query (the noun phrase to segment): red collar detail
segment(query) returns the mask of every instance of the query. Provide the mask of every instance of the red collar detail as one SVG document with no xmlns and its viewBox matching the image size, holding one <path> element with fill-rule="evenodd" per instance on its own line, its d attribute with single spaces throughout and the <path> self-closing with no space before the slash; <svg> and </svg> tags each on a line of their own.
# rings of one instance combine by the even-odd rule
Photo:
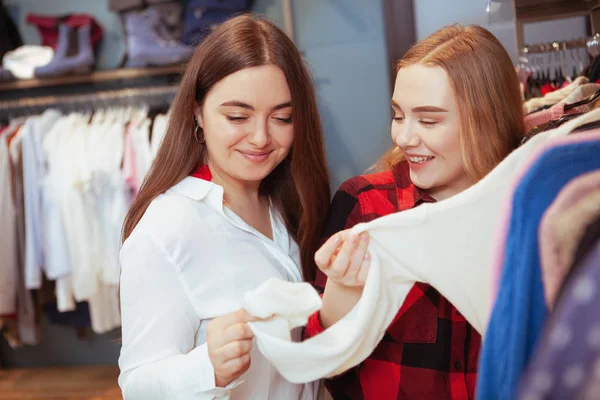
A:
<svg viewBox="0 0 600 400">
<path fill-rule="evenodd" d="M 212 174 L 208 166 L 203 164 L 203 165 L 199 166 L 194 172 L 192 172 L 190 176 L 208 181 L 212 181 Z"/>
</svg>

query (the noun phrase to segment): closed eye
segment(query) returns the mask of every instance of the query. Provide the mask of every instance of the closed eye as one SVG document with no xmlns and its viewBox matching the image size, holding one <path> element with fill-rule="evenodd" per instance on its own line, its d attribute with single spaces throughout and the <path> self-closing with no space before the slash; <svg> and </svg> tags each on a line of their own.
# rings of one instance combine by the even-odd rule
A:
<svg viewBox="0 0 600 400">
<path fill-rule="evenodd" d="M 286 118 L 275 117 L 274 119 L 281 123 L 286 124 L 291 124 L 292 122 L 292 117 Z"/>
<path fill-rule="evenodd" d="M 236 117 L 227 115 L 226 118 L 230 121 L 236 123 L 236 122 L 238 123 L 243 122 L 249 118 L 245 117 Z"/>
</svg>

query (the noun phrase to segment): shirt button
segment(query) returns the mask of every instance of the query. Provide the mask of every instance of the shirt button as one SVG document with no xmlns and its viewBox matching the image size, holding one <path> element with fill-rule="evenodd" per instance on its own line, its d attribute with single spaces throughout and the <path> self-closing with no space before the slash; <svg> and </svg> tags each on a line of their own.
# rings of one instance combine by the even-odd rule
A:
<svg viewBox="0 0 600 400">
<path fill-rule="evenodd" d="M 456 361 L 454 364 L 454 367 L 456 370 L 460 370 L 462 367 L 462 365 L 460 361 Z"/>
</svg>

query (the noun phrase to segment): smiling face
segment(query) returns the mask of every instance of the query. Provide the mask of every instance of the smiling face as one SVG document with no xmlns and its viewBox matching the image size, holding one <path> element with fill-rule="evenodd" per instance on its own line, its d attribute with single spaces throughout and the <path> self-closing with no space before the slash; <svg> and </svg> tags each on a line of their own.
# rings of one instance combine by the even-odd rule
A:
<svg viewBox="0 0 600 400">
<path fill-rule="evenodd" d="M 460 138 L 460 116 L 454 92 L 446 72 L 440 67 L 430 67 L 419 64 L 414 64 L 400 69 L 397 75 L 392 101 L 393 113 L 394 117 L 391 130 L 392 139 L 402 151 L 409 164 L 411 181 L 419 188 L 427 190 L 429 194 L 437 200 L 445 199 L 469 187 L 472 183 L 468 177 L 464 167 Z"/>
<path fill-rule="evenodd" d="M 203 105 L 197 108 L 197 118 L 204 134 L 208 157 L 208 163 L 215 178 L 244 185 L 256 185 L 266 177 L 285 159 L 291 148 L 294 136 L 291 97 L 286 79 L 281 69 L 272 65 L 244 69 L 229 75 L 220 81 L 207 93 Z"/>
</svg>

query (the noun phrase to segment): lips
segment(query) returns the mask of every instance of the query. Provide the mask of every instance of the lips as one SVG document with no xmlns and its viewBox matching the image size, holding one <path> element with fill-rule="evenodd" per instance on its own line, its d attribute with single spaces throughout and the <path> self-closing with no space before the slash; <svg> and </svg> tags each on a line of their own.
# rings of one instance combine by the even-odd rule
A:
<svg viewBox="0 0 600 400">
<path fill-rule="evenodd" d="M 268 158 L 272 151 L 262 152 L 249 152 L 241 151 L 240 149 L 239 153 L 243 156 L 250 161 L 255 162 L 260 162 L 264 161 Z"/>
</svg>

